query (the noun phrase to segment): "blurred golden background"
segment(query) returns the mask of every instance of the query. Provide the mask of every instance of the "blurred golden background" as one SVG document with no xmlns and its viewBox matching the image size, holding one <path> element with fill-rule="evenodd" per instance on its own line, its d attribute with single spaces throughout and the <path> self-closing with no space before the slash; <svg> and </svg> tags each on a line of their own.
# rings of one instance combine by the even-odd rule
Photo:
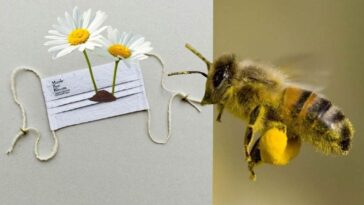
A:
<svg viewBox="0 0 364 205">
<path fill-rule="evenodd" d="M 364 1 L 356 0 L 347 1 L 337 0 L 314 0 L 300 1 L 278 0 L 274 1 L 268 0 L 255 1 L 237 0 L 214 0 L 214 58 L 224 53 L 236 53 L 240 59 L 248 58 L 259 59 L 269 62 L 283 62 L 291 59 L 294 63 L 310 66 L 309 72 L 313 70 L 330 72 L 328 82 L 322 93 L 338 105 L 351 120 L 356 130 L 351 153 L 346 157 L 325 156 L 317 152 L 309 145 L 304 145 L 299 156 L 287 166 L 279 167 L 264 164 L 256 168 L 257 176 L 257 182 L 249 181 L 249 175 L 243 153 L 243 136 L 246 123 L 225 112 L 222 118 L 222 123 L 215 122 L 214 129 L 214 205 L 261 204 L 296 204 L 364 204 L 364 147 L 362 118 L 364 118 L 364 94 L 363 90 L 364 72 Z M 310 72 L 306 77 L 309 83 L 310 78 Z"/>
</svg>

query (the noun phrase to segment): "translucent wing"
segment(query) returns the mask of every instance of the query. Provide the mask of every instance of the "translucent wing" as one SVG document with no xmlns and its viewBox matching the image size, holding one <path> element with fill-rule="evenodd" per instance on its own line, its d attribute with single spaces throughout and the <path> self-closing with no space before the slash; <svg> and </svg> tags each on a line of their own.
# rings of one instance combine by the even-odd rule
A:
<svg viewBox="0 0 364 205">
<path fill-rule="evenodd" d="M 330 77 L 330 73 L 332 67 L 330 62 L 323 57 L 320 57 L 317 55 L 305 53 L 301 53 L 303 54 L 299 54 L 281 57 L 272 62 L 280 71 L 286 75 L 289 82 L 304 88 L 318 92 L 324 90 L 324 88 L 328 86 Z"/>
</svg>

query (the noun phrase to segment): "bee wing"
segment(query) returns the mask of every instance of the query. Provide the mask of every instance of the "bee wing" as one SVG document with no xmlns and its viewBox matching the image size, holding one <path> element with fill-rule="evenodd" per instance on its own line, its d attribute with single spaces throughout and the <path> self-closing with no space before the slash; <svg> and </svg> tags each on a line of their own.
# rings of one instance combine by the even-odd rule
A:
<svg viewBox="0 0 364 205">
<path fill-rule="evenodd" d="M 329 66 L 329 61 L 325 62 L 325 58 L 319 58 L 317 55 L 305 53 L 301 53 L 303 54 L 299 54 L 281 57 L 274 61 L 274 63 L 280 71 L 286 75 L 289 83 L 292 84 L 297 85 L 306 89 L 318 92 L 324 90 L 328 86 L 330 77 L 331 70 L 332 66 Z"/>
</svg>

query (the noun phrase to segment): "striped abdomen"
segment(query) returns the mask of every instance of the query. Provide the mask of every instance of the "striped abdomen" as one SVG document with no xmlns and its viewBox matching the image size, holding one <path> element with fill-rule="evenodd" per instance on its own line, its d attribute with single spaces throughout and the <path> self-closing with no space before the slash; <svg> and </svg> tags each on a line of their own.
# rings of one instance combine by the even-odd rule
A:
<svg viewBox="0 0 364 205">
<path fill-rule="evenodd" d="M 281 107 L 286 116 L 291 118 L 291 122 L 288 127 L 292 129 L 294 133 L 299 136 L 304 140 L 312 143 L 317 148 L 325 153 L 346 154 L 350 148 L 353 135 L 353 129 L 351 124 L 339 108 L 334 105 L 327 99 L 311 91 L 293 87 L 287 87 L 284 91 Z"/>
</svg>

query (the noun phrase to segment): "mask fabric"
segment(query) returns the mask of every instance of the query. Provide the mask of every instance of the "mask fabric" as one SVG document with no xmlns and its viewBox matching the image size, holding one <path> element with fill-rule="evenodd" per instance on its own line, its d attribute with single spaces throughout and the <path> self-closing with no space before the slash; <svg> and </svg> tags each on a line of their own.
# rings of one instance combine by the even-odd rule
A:
<svg viewBox="0 0 364 205">
<path fill-rule="evenodd" d="M 35 69 L 28 67 L 19 67 L 14 70 L 11 79 L 11 88 L 13 95 L 14 102 L 18 105 L 21 111 L 23 120 L 20 130 L 14 138 L 11 146 L 7 153 L 12 153 L 16 144 L 20 138 L 34 132 L 36 138 L 34 152 L 36 158 L 41 161 L 47 161 L 53 158 L 57 154 L 58 148 L 58 139 L 56 133 L 57 130 L 67 127 L 126 114 L 146 110 L 148 114 L 148 118 L 147 122 L 148 128 L 148 134 L 151 140 L 157 144 L 166 144 L 171 136 L 172 124 L 172 103 L 175 97 L 180 97 L 183 101 L 187 102 L 200 112 L 200 109 L 193 103 L 200 103 L 200 100 L 189 97 L 187 94 L 166 88 L 164 81 L 165 71 L 164 64 L 161 58 L 153 53 L 147 55 L 158 60 L 162 67 L 161 87 L 172 94 L 169 100 L 167 117 L 168 123 L 168 132 L 164 141 L 156 140 L 151 133 L 151 116 L 143 79 L 142 73 L 138 62 L 125 64 L 121 62 L 121 69 L 118 70 L 118 78 L 116 82 L 115 93 L 116 101 L 105 103 L 99 103 L 88 100 L 95 94 L 90 82 L 87 69 L 83 69 L 50 77 L 42 78 L 41 74 Z M 54 143 L 51 153 L 45 156 L 40 156 L 39 151 L 40 132 L 35 127 L 28 127 L 26 113 L 24 107 L 18 98 L 16 88 L 16 77 L 19 73 L 25 71 L 31 72 L 37 76 L 40 80 L 47 110 L 49 124 Z M 111 87 L 110 80 L 113 74 L 113 63 L 110 63 L 93 67 L 98 84 L 101 90 L 111 91 Z"/>
</svg>

